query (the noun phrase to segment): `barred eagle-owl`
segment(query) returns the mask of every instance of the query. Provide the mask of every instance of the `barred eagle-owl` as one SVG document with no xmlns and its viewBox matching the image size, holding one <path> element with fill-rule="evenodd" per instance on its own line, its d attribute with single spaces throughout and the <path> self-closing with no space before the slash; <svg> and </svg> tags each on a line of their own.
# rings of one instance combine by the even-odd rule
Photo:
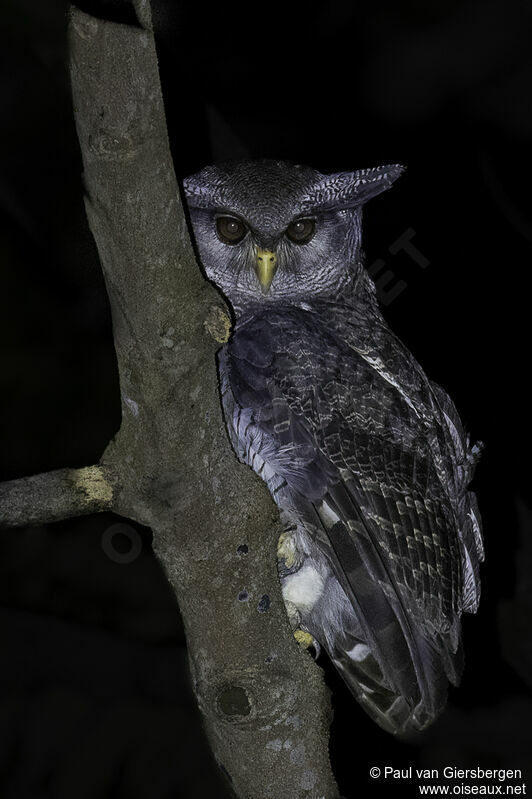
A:
<svg viewBox="0 0 532 799">
<path fill-rule="evenodd" d="M 388 188 L 403 170 L 397 165 L 326 175 L 304 166 L 270 160 L 210 166 L 185 180 L 184 187 L 199 255 L 208 278 L 222 291 L 234 310 L 235 322 L 230 340 L 222 348 L 219 359 L 224 414 L 237 456 L 262 476 L 279 508 L 285 529 L 277 550 L 284 603 L 297 636 L 324 648 L 361 705 L 381 727 L 398 735 L 427 727 L 436 717 L 446 702 L 448 681 L 457 685 L 462 669 L 461 612 L 476 612 L 479 598 L 479 563 L 484 555 L 475 494 L 468 490 L 479 448 L 471 447 L 452 401 L 440 387 L 428 379 L 414 357 L 388 327 L 379 310 L 374 287 L 361 262 L 361 216 L 363 203 Z"/>
</svg>

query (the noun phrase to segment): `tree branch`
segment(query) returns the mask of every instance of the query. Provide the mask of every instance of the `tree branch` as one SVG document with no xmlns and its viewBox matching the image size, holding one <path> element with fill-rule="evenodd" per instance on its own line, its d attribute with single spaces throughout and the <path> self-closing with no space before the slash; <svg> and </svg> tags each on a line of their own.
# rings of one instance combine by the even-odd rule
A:
<svg viewBox="0 0 532 799">
<path fill-rule="evenodd" d="M 105 478 L 102 469 L 96 465 L 79 469 L 63 469 L 7 482 L 0 483 L 0 525 L 7 527 L 32 526 L 54 522 L 62 519 L 110 510 L 112 506 L 112 488 Z"/>
<path fill-rule="evenodd" d="M 284 608 L 277 571 L 276 548 L 281 529 L 278 512 L 263 482 L 248 468 L 238 463 L 230 447 L 222 419 L 215 363 L 216 343 L 207 331 L 225 307 L 222 298 L 201 276 L 191 247 L 168 144 L 153 35 L 150 31 L 100 21 L 73 9 L 70 27 L 71 76 L 76 124 L 83 159 L 87 216 L 99 250 L 111 307 L 122 402 L 122 425 L 100 461 L 107 508 L 152 527 L 155 551 L 176 594 L 185 625 L 193 684 L 215 757 L 229 777 L 237 796 L 256 799 L 333 799 L 339 795 L 328 758 L 329 696 L 319 668 L 296 644 Z M 19 502 L 27 500 L 25 521 L 42 519 L 43 491 L 38 502 L 22 491 Z M 149 29 L 149 0 L 135 0 L 139 19 Z M 29 480 L 46 487 L 51 476 L 44 475 Z M 80 509 L 73 497 L 64 510 Z M 58 496 L 51 503 L 59 514 Z"/>
</svg>

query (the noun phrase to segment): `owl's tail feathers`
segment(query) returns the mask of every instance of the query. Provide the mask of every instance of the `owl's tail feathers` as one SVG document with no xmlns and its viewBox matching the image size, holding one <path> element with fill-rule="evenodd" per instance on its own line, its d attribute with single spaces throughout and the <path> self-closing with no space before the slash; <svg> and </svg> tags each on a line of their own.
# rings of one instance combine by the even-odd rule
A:
<svg viewBox="0 0 532 799">
<path fill-rule="evenodd" d="M 446 705 L 448 680 L 455 684 L 459 681 L 463 662 L 461 643 L 454 655 L 447 655 L 448 663 L 444 663 L 440 652 L 430 651 L 431 647 L 426 642 L 420 643 L 424 662 L 424 674 L 420 682 L 429 682 L 430 692 L 424 695 L 420 692 L 417 685 L 406 692 L 398 692 L 397 687 L 390 684 L 389 678 L 377 661 L 371 649 L 364 642 L 351 639 L 345 647 L 341 647 L 341 636 L 329 653 L 332 661 L 356 699 L 373 720 L 386 731 L 399 737 L 405 737 L 423 730 L 433 723 Z"/>
<path fill-rule="evenodd" d="M 349 568 L 348 580 L 340 580 L 352 607 L 352 629 L 356 631 L 355 641 L 344 627 L 328 637 L 329 641 L 321 639 L 332 660 L 352 692 L 369 715 L 382 727 L 393 734 L 402 735 L 412 730 L 421 730 L 430 724 L 439 714 L 445 705 L 447 690 L 447 678 L 440 659 L 430 646 L 409 629 L 402 610 L 390 595 L 383 591 L 379 582 L 368 577 L 362 562 L 355 564 L 356 554 L 352 553 L 352 560 L 349 565 L 342 556 L 342 568 Z M 312 631 L 320 641 L 320 631 Z M 356 593 L 351 589 L 354 584 L 357 588 Z"/>
<path fill-rule="evenodd" d="M 458 682 L 461 670 L 461 652 L 457 625 L 443 637 L 434 632 L 430 618 L 415 618 L 405 607 L 401 592 L 360 517 L 339 485 L 331 493 L 331 500 L 344 518 L 351 518 L 351 530 L 341 521 L 327 528 L 327 555 L 337 579 L 350 602 L 354 619 L 352 629 L 357 640 L 353 643 L 339 630 L 329 654 L 352 691 L 371 717 L 386 730 L 401 735 L 427 727 L 439 715 L 446 703 L 448 681 Z"/>
<path fill-rule="evenodd" d="M 349 651 L 333 651 L 330 656 L 334 664 L 349 688 L 359 703 L 373 720 L 389 733 L 396 734 L 407 727 L 412 714 L 412 708 L 402 695 L 397 695 L 385 682 L 381 671 L 370 649 L 365 644 L 358 642 Z"/>
</svg>

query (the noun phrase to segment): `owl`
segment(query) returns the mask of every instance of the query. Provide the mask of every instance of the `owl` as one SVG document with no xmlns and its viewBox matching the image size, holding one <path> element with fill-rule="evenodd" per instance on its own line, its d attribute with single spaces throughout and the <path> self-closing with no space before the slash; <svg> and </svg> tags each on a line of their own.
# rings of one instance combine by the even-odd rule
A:
<svg viewBox="0 0 532 799">
<path fill-rule="evenodd" d="M 208 166 L 183 182 L 198 254 L 208 279 L 218 287 L 234 310 L 232 336 L 219 352 L 219 372 L 225 421 L 235 453 L 265 481 L 284 522 L 277 554 L 283 600 L 297 640 L 319 652 L 323 647 L 363 709 L 384 729 L 399 736 L 425 729 L 438 716 L 446 702 L 448 683 L 458 684 L 463 666 L 460 620 L 462 612 L 476 612 L 479 599 L 479 564 L 484 555 L 476 497 L 468 488 L 481 447 L 471 446 L 452 401 L 438 385 L 429 380 L 411 353 L 391 331 L 380 312 L 373 283 L 363 265 L 361 222 L 363 203 L 390 187 L 403 170 L 399 164 L 326 175 L 308 167 L 270 159 Z"/>
</svg>

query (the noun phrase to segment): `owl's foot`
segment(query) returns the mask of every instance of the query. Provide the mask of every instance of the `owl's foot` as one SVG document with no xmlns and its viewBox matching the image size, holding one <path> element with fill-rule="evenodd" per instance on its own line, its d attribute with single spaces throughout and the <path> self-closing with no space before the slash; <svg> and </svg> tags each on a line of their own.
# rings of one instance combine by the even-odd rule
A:
<svg viewBox="0 0 532 799">
<path fill-rule="evenodd" d="M 321 649 L 319 642 L 308 632 L 300 629 L 297 629 L 293 634 L 300 647 L 309 651 L 316 660 L 319 656 Z"/>
<path fill-rule="evenodd" d="M 278 540 L 277 549 L 277 556 L 279 560 L 283 560 L 286 569 L 291 569 L 294 565 L 296 561 L 296 542 L 293 533 L 286 531 L 281 534 Z"/>
<path fill-rule="evenodd" d="M 303 648 L 308 648 L 313 645 L 314 640 L 312 635 L 304 630 L 298 629 L 293 634 L 295 638 L 299 645 Z"/>
</svg>

